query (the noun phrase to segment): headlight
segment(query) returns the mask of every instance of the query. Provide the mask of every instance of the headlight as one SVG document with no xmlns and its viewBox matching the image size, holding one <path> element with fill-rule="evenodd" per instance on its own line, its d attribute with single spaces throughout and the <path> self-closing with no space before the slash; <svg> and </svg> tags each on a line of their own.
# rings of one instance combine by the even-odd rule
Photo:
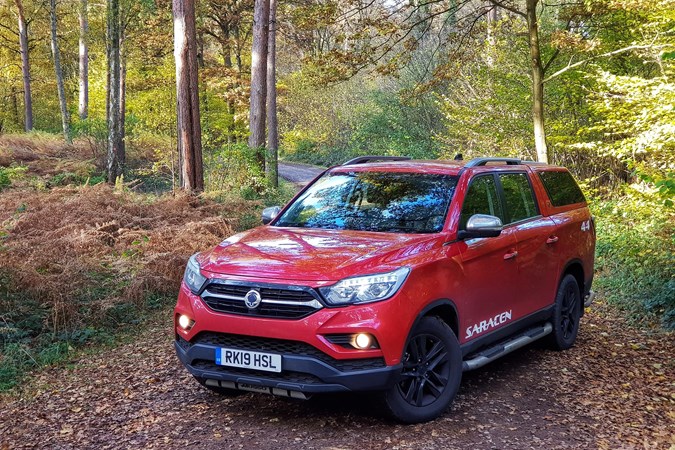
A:
<svg viewBox="0 0 675 450">
<path fill-rule="evenodd" d="M 186 284 L 193 293 L 196 294 L 199 292 L 207 279 L 201 275 L 199 265 L 196 259 L 197 254 L 190 256 L 187 264 L 183 279 Z"/>
<path fill-rule="evenodd" d="M 410 271 L 408 267 L 404 267 L 391 272 L 344 279 L 332 286 L 321 288 L 319 289 L 329 304 L 336 306 L 357 303 L 366 303 L 384 300 L 394 295 L 402 285 Z"/>
</svg>

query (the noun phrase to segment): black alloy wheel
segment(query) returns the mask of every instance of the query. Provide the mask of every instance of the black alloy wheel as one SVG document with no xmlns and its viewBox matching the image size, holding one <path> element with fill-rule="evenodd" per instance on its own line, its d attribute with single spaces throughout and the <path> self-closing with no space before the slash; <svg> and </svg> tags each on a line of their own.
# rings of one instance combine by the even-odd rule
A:
<svg viewBox="0 0 675 450">
<path fill-rule="evenodd" d="M 554 348 L 558 350 L 564 350 L 570 348 L 574 343 L 578 334 L 580 322 L 582 304 L 579 287 L 575 277 L 568 273 L 562 280 L 557 293 L 553 317 L 553 330 L 551 336 L 551 340 Z"/>
<path fill-rule="evenodd" d="M 462 369 L 461 351 L 456 337 L 447 324 L 437 317 L 423 317 L 415 327 L 408 340 L 402 359 L 402 369 L 399 382 L 384 394 L 385 404 L 392 416 L 398 420 L 407 423 L 417 423 L 434 419 L 444 412 L 455 397 L 461 381 Z"/>
<path fill-rule="evenodd" d="M 409 404 L 418 407 L 427 406 L 437 400 L 441 395 L 448 382 L 450 371 L 450 363 L 447 350 L 442 340 L 431 334 L 420 334 L 411 339 L 407 346 L 403 361 L 402 379 L 397 386 L 401 394 Z"/>
</svg>

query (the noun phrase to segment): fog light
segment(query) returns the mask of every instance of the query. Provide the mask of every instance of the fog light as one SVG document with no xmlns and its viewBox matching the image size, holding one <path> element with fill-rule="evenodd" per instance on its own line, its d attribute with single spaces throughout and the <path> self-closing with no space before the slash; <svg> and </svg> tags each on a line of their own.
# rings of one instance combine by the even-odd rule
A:
<svg viewBox="0 0 675 450">
<path fill-rule="evenodd" d="M 371 347 L 372 343 L 372 339 L 370 335 L 365 333 L 359 333 L 354 336 L 352 344 L 355 348 L 363 350 Z"/>
<path fill-rule="evenodd" d="M 191 329 L 194 324 L 194 321 L 189 317 L 185 315 L 180 315 L 178 319 L 178 323 L 179 327 L 185 330 L 187 330 Z"/>
</svg>

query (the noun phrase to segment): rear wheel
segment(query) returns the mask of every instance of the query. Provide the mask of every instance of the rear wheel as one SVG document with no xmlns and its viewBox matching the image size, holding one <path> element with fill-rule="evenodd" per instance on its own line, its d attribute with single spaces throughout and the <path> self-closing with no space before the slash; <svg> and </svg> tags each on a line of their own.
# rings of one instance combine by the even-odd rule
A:
<svg viewBox="0 0 675 450">
<path fill-rule="evenodd" d="M 557 293 L 553 316 L 553 330 L 551 336 L 551 342 L 553 347 L 558 350 L 565 350 L 573 346 L 579 330 L 582 303 L 579 286 L 574 276 L 567 274 L 561 282 Z"/>
<path fill-rule="evenodd" d="M 425 317 L 420 320 L 411 333 L 402 358 L 403 367 L 400 381 L 394 386 L 383 394 L 386 407 L 394 418 L 405 423 L 416 423 L 428 421 L 436 418 L 446 410 L 456 395 L 461 381 L 462 371 L 462 360 L 461 351 L 456 337 L 448 325 L 436 317 Z"/>
</svg>

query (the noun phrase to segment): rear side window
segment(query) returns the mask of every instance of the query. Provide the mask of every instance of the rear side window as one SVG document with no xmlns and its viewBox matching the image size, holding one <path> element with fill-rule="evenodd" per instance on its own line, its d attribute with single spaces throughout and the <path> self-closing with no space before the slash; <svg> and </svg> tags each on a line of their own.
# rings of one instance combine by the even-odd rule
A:
<svg viewBox="0 0 675 450">
<path fill-rule="evenodd" d="M 500 182 L 504 193 L 504 197 L 506 204 L 506 219 L 505 224 L 517 222 L 539 215 L 534 197 L 533 192 L 526 174 L 524 173 L 509 173 L 499 175 Z"/>
<path fill-rule="evenodd" d="M 475 214 L 485 214 L 495 216 L 503 219 L 501 204 L 497 192 L 495 180 L 492 175 L 480 176 L 472 180 L 463 204 L 460 219 L 459 229 L 465 229 L 468 219 Z"/>
<path fill-rule="evenodd" d="M 585 202 L 585 197 L 570 173 L 566 171 L 545 171 L 538 174 L 546 190 L 552 205 L 558 207 L 583 202 Z"/>
</svg>

